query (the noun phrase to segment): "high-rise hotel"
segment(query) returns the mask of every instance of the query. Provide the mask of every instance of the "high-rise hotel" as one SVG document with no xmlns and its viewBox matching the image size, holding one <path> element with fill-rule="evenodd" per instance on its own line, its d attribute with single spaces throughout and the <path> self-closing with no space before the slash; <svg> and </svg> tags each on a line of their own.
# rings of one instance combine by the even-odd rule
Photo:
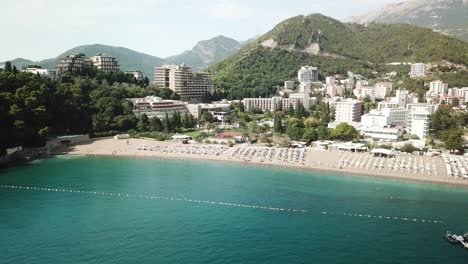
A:
<svg viewBox="0 0 468 264">
<path fill-rule="evenodd" d="M 168 88 L 180 95 L 182 101 L 191 102 L 201 102 L 204 97 L 209 94 L 212 94 L 214 88 L 212 80 L 212 75 L 208 73 L 197 73 L 193 72 L 190 66 L 184 64 L 182 65 L 167 65 L 155 68 L 154 75 L 155 84 L 161 88 Z"/>
</svg>

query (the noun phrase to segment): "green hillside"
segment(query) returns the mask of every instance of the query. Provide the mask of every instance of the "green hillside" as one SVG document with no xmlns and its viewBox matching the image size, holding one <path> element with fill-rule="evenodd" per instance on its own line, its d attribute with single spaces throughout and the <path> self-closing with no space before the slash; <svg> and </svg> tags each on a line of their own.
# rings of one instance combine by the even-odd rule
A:
<svg viewBox="0 0 468 264">
<path fill-rule="evenodd" d="M 468 65 L 468 43 L 425 29 L 407 25 L 395 25 L 373 24 L 366 26 L 355 24 L 347 24 L 319 14 L 314 14 L 307 16 L 297 16 L 282 22 L 255 42 L 248 45 L 235 54 L 209 68 L 215 75 L 215 84 L 218 89 L 233 98 L 239 98 L 243 96 L 265 96 L 275 92 L 275 86 L 280 85 L 285 79 L 295 79 L 298 68 L 304 65 L 312 65 L 319 66 L 323 74 L 345 73 L 349 70 L 369 76 L 374 71 L 381 71 L 390 69 L 384 64 L 392 62 L 430 62 L 446 60 L 455 63 Z"/>
</svg>

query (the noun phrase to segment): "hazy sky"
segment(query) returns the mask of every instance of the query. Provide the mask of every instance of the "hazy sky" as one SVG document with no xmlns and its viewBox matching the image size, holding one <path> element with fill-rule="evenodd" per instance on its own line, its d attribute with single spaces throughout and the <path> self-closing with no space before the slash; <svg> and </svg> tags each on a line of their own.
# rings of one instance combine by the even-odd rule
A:
<svg viewBox="0 0 468 264">
<path fill-rule="evenodd" d="M 97 43 L 116 46 L 121 46 L 160 57 L 174 55 L 191 48 L 200 40 L 209 39 L 218 35 L 224 35 L 239 40 L 245 40 L 268 31 L 276 24 L 287 18 L 301 14 L 320 13 L 339 19 L 368 12 L 394 0 L 255 0 L 132 0 L 0 0 L 1 8 L 1 16 L 0 30 L 2 37 L 0 48 L 0 61 L 21 57 L 34 60 L 50 58 L 76 46 Z"/>
</svg>

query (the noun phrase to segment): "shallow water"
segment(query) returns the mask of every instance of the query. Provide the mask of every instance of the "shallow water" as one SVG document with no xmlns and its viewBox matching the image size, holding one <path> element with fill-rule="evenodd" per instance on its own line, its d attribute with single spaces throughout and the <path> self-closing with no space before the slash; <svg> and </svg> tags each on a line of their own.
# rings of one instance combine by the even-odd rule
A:
<svg viewBox="0 0 468 264">
<path fill-rule="evenodd" d="M 361 177 L 351 177 L 291 170 L 199 161 L 166 161 L 120 158 L 69 158 L 65 156 L 0 171 L 0 263 L 324 263 L 467 263 L 468 251 L 459 245 L 450 245 L 443 237 L 447 229 L 456 232 L 468 231 L 468 190 L 450 187 Z"/>
</svg>

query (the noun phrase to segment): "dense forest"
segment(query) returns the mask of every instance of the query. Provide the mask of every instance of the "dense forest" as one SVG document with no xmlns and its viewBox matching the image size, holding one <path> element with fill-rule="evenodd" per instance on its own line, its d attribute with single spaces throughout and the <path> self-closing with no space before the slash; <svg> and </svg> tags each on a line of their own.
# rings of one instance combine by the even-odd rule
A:
<svg viewBox="0 0 468 264">
<path fill-rule="evenodd" d="M 133 105 L 125 98 L 143 97 L 149 95 L 155 95 L 167 99 L 178 99 L 178 95 L 167 89 L 158 89 L 154 87 L 147 87 L 144 82 L 135 82 L 120 74 L 111 74 L 97 73 L 92 76 L 86 76 L 68 75 L 57 81 L 41 76 L 19 71 L 7 63 L 4 69 L 0 69 L 0 149 L 20 145 L 33 147 L 42 146 L 47 138 L 52 135 L 89 133 L 94 134 L 104 134 L 110 131 L 126 131 L 137 128 L 139 120 L 133 115 Z"/>
</svg>

